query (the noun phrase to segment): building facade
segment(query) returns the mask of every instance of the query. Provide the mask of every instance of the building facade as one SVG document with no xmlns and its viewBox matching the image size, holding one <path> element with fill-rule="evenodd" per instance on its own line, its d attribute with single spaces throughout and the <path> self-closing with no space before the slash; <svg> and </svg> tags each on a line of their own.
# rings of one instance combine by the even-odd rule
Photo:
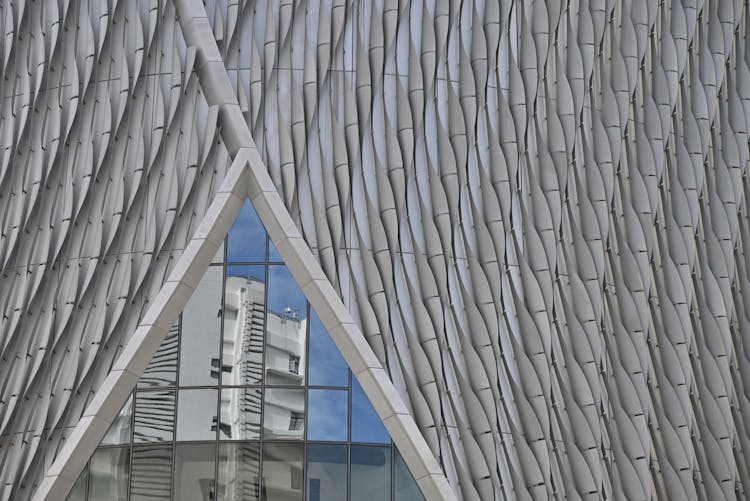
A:
<svg viewBox="0 0 750 501">
<path fill-rule="evenodd" d="M 342 0 L 0 0 L 0 370 L 0 500 L 194 500 L 711 499 L 743 498 L 750 483 L 750 348 L 748 189 L 750 98 L 749 6 L 741 0 L 622 1 Z"/>
</svg>

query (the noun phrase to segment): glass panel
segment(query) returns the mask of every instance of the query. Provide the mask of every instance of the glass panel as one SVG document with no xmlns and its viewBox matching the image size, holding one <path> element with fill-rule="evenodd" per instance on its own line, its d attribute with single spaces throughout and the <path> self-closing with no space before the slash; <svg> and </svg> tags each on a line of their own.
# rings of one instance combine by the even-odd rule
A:
<svg viewBox="0 0 750 501">
<path fill-rule="evenodd" d="M 266 320 L 266 384 L 293 385 L 304 385 L 306 336 L 307 322 L 307 301 L 285 265 L 269 265 L 268 270 L 268 312 Z"/>
<path fill-rule="evenodd" d="M 96 450 L 91 458 L 89 480 L 89 501 L 108 501 L 114 499 L 127 499 L 128 482 L 129 448 L 124 447 L 106 448 Z"/>
<path fill-rule="evenodd" d="M 178 394 L 177 431 L 177 441 L 202 440 L 215 440 L 217 425 L 217 405 L 218 389 L 197 389 L 185 390 L 181 389 Z"/>
<path fill-rule="evenodd" d="M 278 438 L 287 439 L 304 439 L 304 389 L 266 389 L 265 394 L 264 421 L 264 439 Z"/>
<path fill-rule="evenodd" d="M 302 500 L 303 488 L 303 444 L 283 443 L 264 443 L 263 448 L 263 486 L 261 500 L 266 501 L 283 501 Z"/>
<path fill-rule="evenodd" d="M 221 371 L 223 385 L 236 385 L 259 384 L 262 378 L 263 337 L 265 317 L 265 266 L 245 266 L 236 265 L 227 267 L 226 274 L 224 313 L 224 323 L 222 345 L 223 355 Z"/>
<path fill-rule="evenodd" d="M 388 501 L 390 497 L 390 466 L 391 448 L 380 446 L 353 446 L 351 448 L 351 499 L 374 501 Z"/>
<path fill-rule="evenodd" d="M 347 469 L 347 451 L 345 445 L 309 444 L 307 452 L 307 501 L 346 501 Z"/>
<path fill-rule="evenodd" d="M 174 492 L 174 499 L 182 501 L 211 501 L 215 499 L 215 483 L 214 479 L 216 443 L 208 444 L 176 444 L 175 449 Z"/>
<path fill-rule="evenodd" d="M 261 398 L 261 390 L 257 388 L 221 388 L 221 421 L 219 425 L 219 433 L 220 439 L 246 440 L 260 438 Z"/>
<path fill-rule="evenodd" d="M 310 316 L 310 332 L 308 384 L 314 386 L 348 386 L 348 366 L 315 313 L 311 309 Z"/>
<path fill-rule="evenodd" d="M 173 450 L 171 445 L 160 445 L 156 446 L 136 446 L 133 450 L 130 493 L 130 501 L 146 501 L 169 500 L 171 495 L 171 480 L 173 456 Z"/>
<path fill-rule="evenodd" d="M 380 443 L 390 443 L 390 436 L 356 379 L 352 377 L 352 405 L 351 442 Z"/>
<path fill-rule="evenodd" d="M 308 393 L 308 440 L 331 441 L 346 441 L 348 428 L 348 390 L 340 390 L 310 389 Z"/>
<path fill-rule="evenodd" d="M 86 492 L 88 480 L 88 463 L 84 468 L 84 469 L 79 476 L 68 495 L 66 498 L 66 501 L 86 501 Z"/>
<path fill-rule="evenodd" d="M 250 201 L 246 199 L 238 216 L 229 232 L 227 242 L 227 262 L 260 262 L 265 261 L 266 233 Z"/>
<path fill-rule="evenodd" d="M 213 385 L 217 384 L 220 370 L 219 347 L 219 339 L 221 316 L 223 269 L 219 266 L 209 267 L 184 309 L 182 315 L 182 333 L 180 351 L 180 369 L 179 382 L 180 386 L 190 386 Z"/>
<path fill-rule="evenodd" d="M 219 499 L 227 501 L 258 501 L 259 495 L 260 473 L 259 469 L 260 459 L 260 445 L 256 443 L 228 443 L 219 445 L 219 462 L 218 469 Z"/>
<path fill-rule="evenodd" d="M 126 402 L 120 412 L 115 418 L 105 436 L 102 440 L 101 445 L 114 445 L 129 444 L 131 439 L 131 421 L 133 410 L 133 400 L 131 396 Z"/>
<path fill-rule="evenodd" d="M 408 468 L 404 462 L 399 452 L 395 450 L 393 475 L 394 489 L 394 501 L 424 501 L 424 498 L 417 484 Z"/>
<path fill-rule="evenodd" d="M 159 348 L 136 385 L 140 388 L 146 387 L 167 386 L 176 386 L 176 380 L 178 348 L 180 325 L 178 320 L 170 329 L 166 337 Z"/>
<path fill-rule="evenodd" d="M 133 434 L 135 443 L 169 441 L 173 440 L 174 420 L 175 392 L 171 390 L 162 390 L 160 391 L 140 391 L 136 393 L 135 404 L 134 429 Z"/>
</svg>

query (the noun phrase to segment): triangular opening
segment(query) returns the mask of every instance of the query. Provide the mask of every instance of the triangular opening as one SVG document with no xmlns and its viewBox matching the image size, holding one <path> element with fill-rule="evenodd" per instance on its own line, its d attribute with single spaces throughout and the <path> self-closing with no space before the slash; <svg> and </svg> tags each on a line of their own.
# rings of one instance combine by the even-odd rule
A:
<svg viewBox="0 0 750 501">
<path fill-rule="evenodd" d="M 246 200 L 222 247 L 146 371 L 68 497 L 77 501 L 118 498 L 136 500 L 163 499 L 198 500 L 344 500 L 348 499 L 417 500 L 422 496 L 381 421 L 357 381 L 269 239 L 250 202 Z"/>
</svg>

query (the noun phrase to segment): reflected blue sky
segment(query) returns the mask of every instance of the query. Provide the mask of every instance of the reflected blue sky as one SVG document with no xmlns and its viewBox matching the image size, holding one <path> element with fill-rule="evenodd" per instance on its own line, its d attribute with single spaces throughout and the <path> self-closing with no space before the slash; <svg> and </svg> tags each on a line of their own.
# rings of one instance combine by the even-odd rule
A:
<svg viewBox="0 0 750 501">
<path fill-rule="evenodd" d="M 265 230 L 249 200 L 246 199 L 238 216 L 234 222 L 229 232 L 227 246 L 227 262 L 252 262 L 265 260 L 266 234 Z"/>
<path fill-rule="evenodd" d="M 227 265 L 226 270 L 227 277 L 235 276 L 236 277 L 251 278 L 254 280 L 261 282 L 265 282 L 265 265 Z"/>
<path fill-rule="evenodd" d="M 311 309 L 310 320 L 309 370 L 309 386 L 348 386 L 348 367 L 343 358 L 316 314 Z"/>
<path fill-rule="evenodd" d="M 282 265 L 269 265 L 268 270 L 268 309 L 279 314 L 284 313 L 286 308 L 290 308 L 292 313 L 299 310 L 299 318 L 304 318 L 307 314 L 306 309 L 307 303 L 305 297 L 286 266 Z"/>
<path fill-rule="evenodd" d="M 352 377 L 352 409 L 351 442 L 379 443 L 390 443 L 390 436 L 356 379 Z"/>
<path fill-rule="evenodd" d="M 347 441 L 347 418 L 348 394 L 347 390 L 335 390 L 311 389 L 308 393 L 308 440 L 333 441 Z"/>
</svg>

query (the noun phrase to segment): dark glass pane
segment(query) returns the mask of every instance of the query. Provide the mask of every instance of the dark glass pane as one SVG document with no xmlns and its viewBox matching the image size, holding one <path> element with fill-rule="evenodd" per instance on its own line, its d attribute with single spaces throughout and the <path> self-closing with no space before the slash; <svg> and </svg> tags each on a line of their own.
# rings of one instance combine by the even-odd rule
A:
<svg viewBox="0 0 750 501">
<path fill-rule="evenodd" d="M 390 501 L 390 470 L 391 450 L 389 446 L 353 446 L 351 448 L 351 499 L 373 501 Z"/>
<path fill-rule="evenodd" d="M 309 444 L 307 452 L 307 501 L 346 501 L 347 497 L 346 487 L 347 483 L 347 451 L 345 445 Z"/>
<path fill-rule="evenodd" d="M 126 402 L 120 412 L 115 418 L 105 436 L 101 441 L 101 445 L 116 445 L 129 444 L 131 439 L 131 425 L 133 409 L 133 399 L 131 395 Z"/>
<path fill-rule="evenodd" d="M 261 402 L 261 390 L 257 388 L 226 388 L 221 389 L 221 420 L 219 426 L 219 439 L 243 440 L 260 438 Z"/>
<path fill-rule="evenodd" d="M 285 501 L 302 500 L 303 488 L 303 444 L 285 443 L 264 443 L 263 448 L 263 484 L 261 500 L 266 501 Z"/>
<path fill-rule="evenodd" d="M 139 380 L 137 385 L 139 388 L 165 386 L 176 386 L 176 378 L 179 336 L 180 326 L 178 321 L 172 326 L 157 352 L 152 359 Z"/>
<path fill-rule="evenodd" d="M 156 391 L 140 391 L 136 393 L 135 404 L 134 429 L 133 434 L 135 443 L 169 441 L 173 440 L 174 422 L 175 392 L 171 390 L 160 390 Z"/>
<path fill-rule="evenodd" d="M 278 438 L 283 439 L 304 439 L 304 409 L 305 405 L 304 398 L 304 389 L 266 389 L 265 394 L 264 421 L 264 439 Z"/>
<path fill-rule="evenodd" d="M 66 501 L 86 501 L 86 492 L 88 481 L 88 463 L 83 470 L 74 484 L 71 490 L 66 498 Z"/>
<path fill-rule="evenodd" d="M 308 384 L 314 386 L 348 386 L 348 366 L 315 313 L 311 309 L 310 318 L 309 368 L 308 377 Z"/>
<path fill-rule="evenodd" d="M 117 448 L 104 448 L 96 450 L 91 457 L 89 479 L 89 501 L 109 501 L 115 499 L 127 499 L 129 464 L 129 447 L 119 447 Z"/>
<path fill-rule="evenodd" d="M 226 274 L 224 313 L 224 326 L 222 344 L 223 356 L 221 370 L 223 385 L 236 385 L 259 384 L 262 378 L 263 340 L 265 317 L 265 266 L 250 266 L 235 265 L 227 267 Z"/>
<path fill-rule="evenodd" d="M 218 389 L 194 389 L 186 390 L 180 389 L 178 395 L 177 418 L 177 441 L 206 440 L 215 440 L 217 427 L 217 405 Z"/>
<path fill-rule="evenodd" d="M 174 493 L 174 499 L 182 501 L 213 501 L 216 497 L 214 476 L 215 470 L 216 443 L 208 444 L 177 444 L 175 448 Z"/>
<path fill-rule="evenodd" d="M 424 501 L 424 498 L 417 484 L 408 468 L 404 462 L 399 452 L 396 449 L 394 459 L 393 477 L 394 487 L 394 501 Z"/>
<path fill-rule="evenodd" d="M 260 493 L 260 444 L 256 443 L 232 443 L 220 444 L 219 449 L 218 481 L 219 489 L 219 501 L 258 501 Z"/>
<path fill-rule="evenodd" d="M 229 232 L 227 242 L 227 262 L 261 262 L 265 260 L 266 233 L 250 201 L 246 200 L 238 216 Z"/>
<path fill-rule="evenodd" d="M 310 389 L 308 393 L 308 424 L 307 439 L 323 441 L 346 441 L 348 428 L 348 390 L 341 390 Z"/>
<path fill-rule="evenodd" d="M 293 385 L 304 385 L 305 364 L 307 302 L 302 292 L 286 267 L 282 265 L 269 265 L 268 270 L 268 314 L 266 320 L 266 384 Z"/>
<path fill-rule="evenodd" d="M 170 500 L 172 481 L 173 450 L 171 445 L 159 445 L 155 446 L 136 446 L 133 450 L 130 493 L 130 501 L 143 501 Z"/>
<path fill-rule="evenodd" d="M 390 443 L 390 436 L 356 379 L 352 377 L 352 405 L 351 442 L 378 443 Z"/>
<path fill-rule="evenodd" d="M 223 271 L 222 266 L 209 267 L 184 309 L 182 315 L 182 331 L 180 351 L 180 369 L 179 382 L 180 386 L 214 385 L 218 383 L 220 370 L 219 343 L 219 336 L 221 324 L 221 315 Z"/>
</svg>

